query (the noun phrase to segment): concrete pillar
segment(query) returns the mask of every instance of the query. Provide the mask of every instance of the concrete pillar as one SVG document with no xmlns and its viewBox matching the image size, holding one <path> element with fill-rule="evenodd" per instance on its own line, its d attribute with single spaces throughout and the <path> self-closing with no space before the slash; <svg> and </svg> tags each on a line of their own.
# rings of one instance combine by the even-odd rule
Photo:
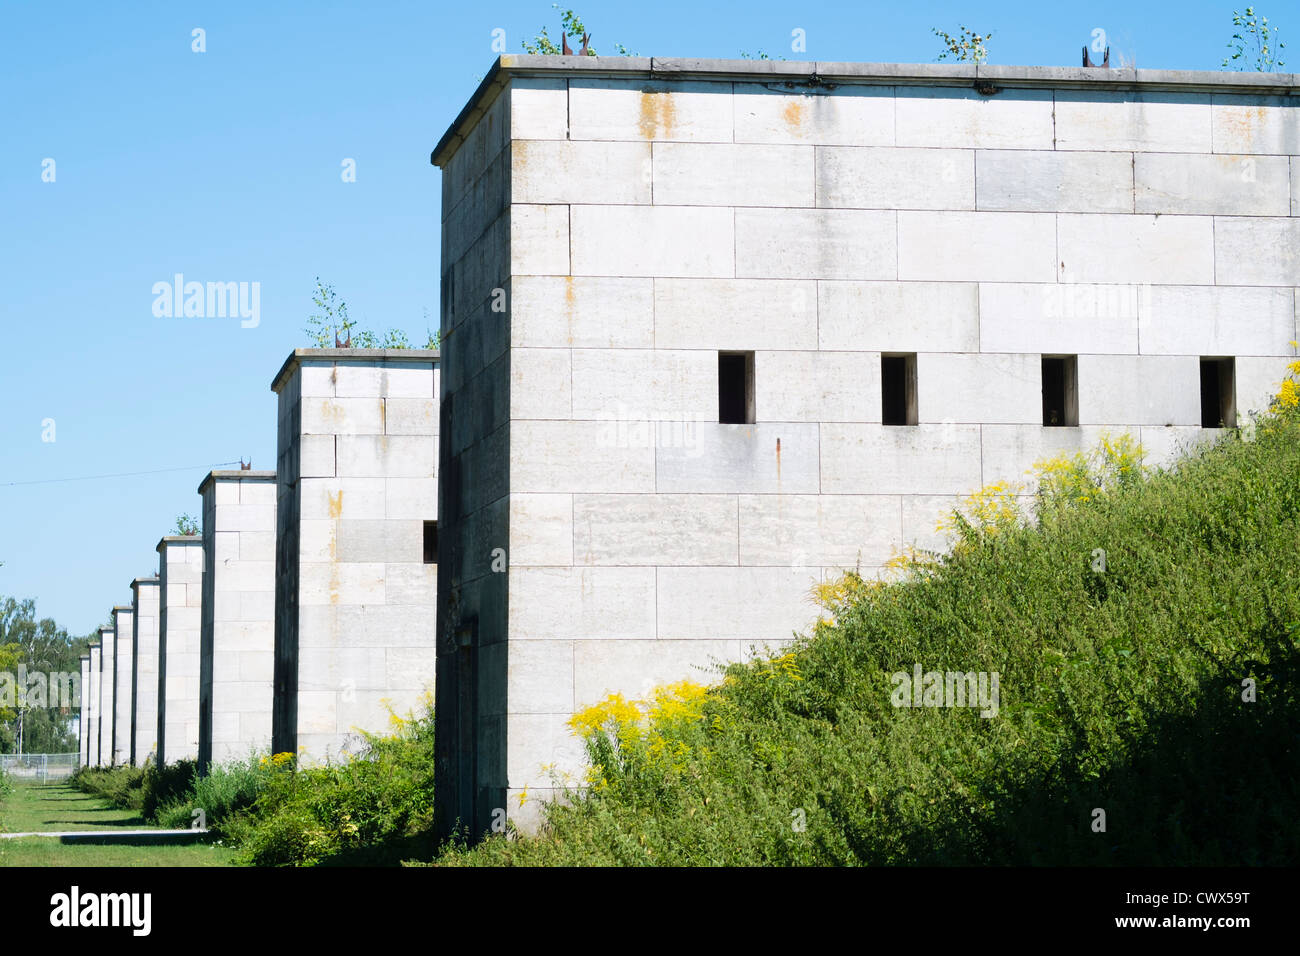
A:
<svg viewBox="0 0 1300 956">
<path fill-rule="evenodd" d="M 246 758 L 251 750 L 270 749 L 272 725 L 275 595 L 275 471 L 211 471 L 198 488 L 203 504 L 202 548 L 204 564 L 200 654 L 200 728 L 198 757 L 201 770 L 210 764 Z"/>
<path fill-rule="evenodd" d="M 295 350 L 271 384 L 279 399 L 277 493 L 274 750 L 300 752 L 310 762 L 334 757 L 362 742 L 358 730 L 383 731 L 389 726 L 389 708 L 400 714 L 420 708 L 434 681 L 439 355 L 435 350 Z"/>
<path fill-rule="evenodd" d="M 113 767 L 113 729 L 115 709 L 114 702 L 116 644 L 116 634 L 113 627 L 100 627 L 101 646 L 99 692 L 99 756 L 98 767 Z"/>
<path fill-rule="evenodd" d="M 152 755 L 156 760 L 159 651 L 159 577 L 153 576 L 145 578 L 137 578 L 132 583 L 134 615 L 133 620 L 132 660 L 133 664 L 130 760 L 133 766 L 142 766 Z"/>
<path fill-rule="evenodd" d="M 201 538 L 194 536 L 164 536 L 157 546 L 159 557 L 159 665 L 156 677 L 156 708 L 153 714 L 159 765 L 197 757 L 200 719 L 200 622 L 202 595 L 203 556 Z"/>
<path fill-rule="evenodd" d="M 91 714 L 93 709 L 91 693 L 90 670 L 90 652 L 80 656 L 80 699 L 79 722 L 79 767 L 85 767 L 89 765 L 89 741 Z"/>
<path fill-rule="evenodd" d="M 133 609 L 128 606 L 113 607 L 114 633 L 113 692 L 113 713 L 111 743 L 112 765 L 126 765 L 130 763 L 131 729 L 133 714 L 132 682 L 133 668 Z"/>
</svg>

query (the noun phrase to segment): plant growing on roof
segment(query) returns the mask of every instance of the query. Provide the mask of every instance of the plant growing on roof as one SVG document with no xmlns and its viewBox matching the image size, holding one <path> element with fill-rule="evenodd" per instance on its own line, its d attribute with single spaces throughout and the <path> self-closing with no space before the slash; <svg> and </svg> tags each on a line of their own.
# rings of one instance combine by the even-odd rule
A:
<svg viewBox="0 0 1300 956">
<path fill-rule="evenodd" d="M 1253 62 L 1253 69 L 1260 72 L 1271 72 L 1279 70 L 1285 65 L 1285 61 L 1277 58 L 1280 51 L 1286 47 L 1284 42 L 1276 41 L 1277 27 L 1269 25 L 1268 18 L 1257 14 L 1252 6 L 1247 6 L 1244 14 L 1233 11 L 1233 25 L 1236 31 L 1227 45 L 1229 49 L 1234 51 L 1231 56 L 1224 59 L 1222 65 L 1224 69 L 1233 68 L 1241 72 L 1249 68 L 1247 64 Z"/>
<path fill-rule="evenodd" d="M 980 35 L 959 24 L 959 33 L 956 37 L 932 27 L 932 32 L 943 40 L 945 48 L 937 58 L 939 62 L 951 59 L 958 61 L 970 61 L 981 63 L 987 61 L 987 52 L 986 43 L 994 34 Z"/>
<path fill-rule="evenodd" d="M 177 516 L 174 527 L 171 532 L 175 535 L 192 536 L 200 533 L 200 526 L 196 517 L 189 514 L 182 514 Z"/>
</svg>

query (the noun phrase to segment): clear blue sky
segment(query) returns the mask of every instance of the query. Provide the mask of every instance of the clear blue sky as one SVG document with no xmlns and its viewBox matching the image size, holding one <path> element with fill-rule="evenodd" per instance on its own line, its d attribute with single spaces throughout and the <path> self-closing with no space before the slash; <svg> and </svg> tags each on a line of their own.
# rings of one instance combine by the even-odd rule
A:
<svg viewBox="0 0 1300 956">
<path fill-rule="evenodd" d="M 544 26 L 558 38 L 560 17 L 549 2 L 45 3 L 0 3 L 0 232 L 0 595 L 37 598 L 37 611 L 82 634 L 104 620 L 112 604 L 130 603 L 129 581 L 156 571 L 155 545 L 181 512 L 199 513 L 198 482 L 212 465 L 251 456 L 256 468 L 274 468 L 276 417 L 270 381 L 290 349 L 308 344 L 303 331 L 316 275 L 333 284 L 356 318 L 373 327 L 400 327 L 423 342 L 426 310 L 437 328 L 440 174 L 428 161 L 430 150 L 492 63 L 492 30 L 503 29 L 510 53 Z M 602 54 L 619 41 L 638 54 L 736 57 L 743 50 L 796 59 L 933 62 L 941 48 L 930 27 L 993 31 L 989 63 L 1075 66 L 1095 27 L 1141 68 L 1218 69 L 1230 34 L 1233 2 L 749 3 L 616 3 L 575 0 Z M 155 318 L 153 285 L 177 273 L 191 280 L 260 282 L 260 325 L 244 329 L 237 318 Z M 1284 30 L 1300 38 L 1300 17 L 1293 2 L 1257 5 Z M 176 468 L 167 474 L 66 482 L 47 479 Z M 806 31 L 806 53 L 790 51 L 791 30 Z M 355 159 L 356 183 L 341 181 L 341 162 Z M 205 30 L 206 53 L 191 51 L 195 27 Z M 42 442 L 44 419 L 55 420 L 55 442 Z M 41 181 L 45 159 L 54 159 L 55 182 Z"/>
</svg>

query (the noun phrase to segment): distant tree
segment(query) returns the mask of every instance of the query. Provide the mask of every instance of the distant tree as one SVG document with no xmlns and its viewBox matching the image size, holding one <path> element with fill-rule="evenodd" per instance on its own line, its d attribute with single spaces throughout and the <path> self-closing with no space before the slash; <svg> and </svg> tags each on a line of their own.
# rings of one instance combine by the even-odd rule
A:
<svg viewBox="0 0 1300 956">
<path fill-rule="evenodd" d="M 86 652 L 92 637 L 75 638 L 49 618 L 37 620 L 35 616 L 35 602 L 30 599 L 19 601 L 10 597 L 0 600 L 0 671 L 8 671 L 16 682 L 18 664 L 25 665 L 27 673 L 75 675 L 80 680 L 80 655 Z M 23 751 L 29 753 L 71 752 L 77 748 L 77 740 L 70 732 L 71 721 L 75 715 L 70 707 L 41 706 L 28 701 L 24 707 L 12 706 L 0 710 L 0 751 L 13 752 L 16 748 L 21 725 Z M 52 705 L 52 688 L 47 688 L 51 693 L 45 702 Z"/>
<path fill-rule="evenodd" d="M 1243 14 L 1233 11 L 1233 25 L 1236 31 L 1227 45 L 1229 49 L 1234 51 L 1231 56 L 1224 59 L 1222 65 L 1224 69 L 1232 68 L 1238 71 L 1250 69 L 1261 72 L 1279 71 L 1286 63 L 1277 57 L 1280 51 L 1285 48 L 1285 43 L 1275 39 L 1279 28 L 1269 26 L 1268 18 L 1255 13 L 1253 6 L 1248 6 Z"/>
<path fill-rule="evenodd" d="M 987 41 L 993 36 L 992 32 L 982 36 L 970 30 L 963 25 L 959 25 L 959 35 L 955 37 L 944 31 L 932 27 L 932 32 L 944 42 L 945 48 L 936 59 L 940 61 L 951 59 L 959 61 L 973 61 L 979 64 L 987 60 Z"/>
</svg>

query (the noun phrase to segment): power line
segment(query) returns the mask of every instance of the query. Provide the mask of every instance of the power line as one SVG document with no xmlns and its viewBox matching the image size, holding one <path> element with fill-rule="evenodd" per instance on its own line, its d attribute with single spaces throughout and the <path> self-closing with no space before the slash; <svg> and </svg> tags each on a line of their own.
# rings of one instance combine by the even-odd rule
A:
<svg viewBox="0 0 1300 956">
<path fill-rule="evenodd" d="M 0 487 L 7 487 L 56 483 L 138 476 L 184 471 L 195 471 L 205 467 L 201 465 L 144 471 L 106 474 L 97 475 L 0 483 Z M 242 461 L 231 461 L 208 466 L 209 470 L 228 465 L 242 464 Z"/>
</svg>

